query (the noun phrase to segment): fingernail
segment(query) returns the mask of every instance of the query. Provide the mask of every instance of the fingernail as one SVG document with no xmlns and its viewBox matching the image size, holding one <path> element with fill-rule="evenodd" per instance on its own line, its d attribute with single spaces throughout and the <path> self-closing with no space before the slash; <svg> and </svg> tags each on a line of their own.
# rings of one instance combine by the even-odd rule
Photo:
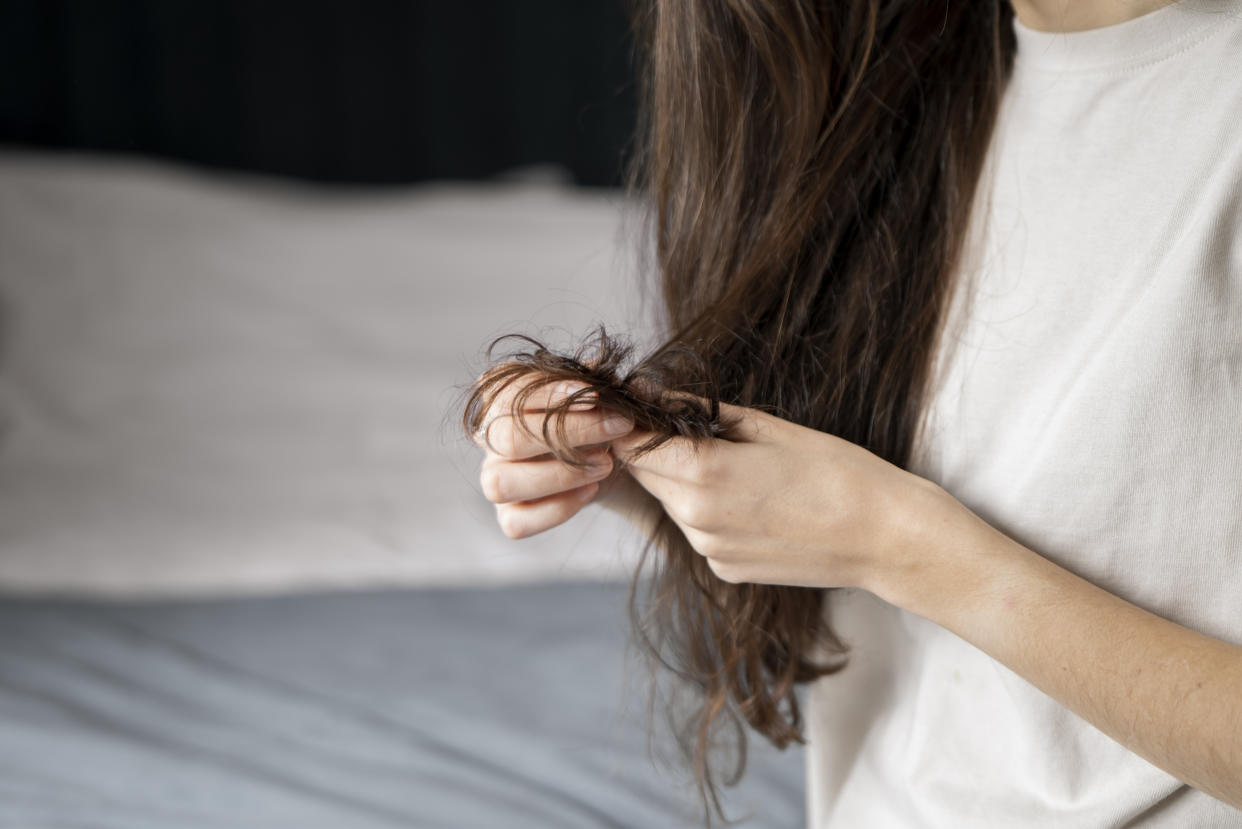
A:
<svg viewBox="0 0 1242 829">
<path fill-rule="evenodd" d="M 578 382 L 568 381 L 555 385 L 552 390 L 554 394 L 568 396 L 587 388 L 587 385 Z"/>
<path fill-rule="evenodd" d="M 620 415 L 611 415 L 603 423 L 603 428 L 606 434 L 611 435 L 620 435 L 630 431 L 633 427 L 632 422 L 626 418 Z"/>
<path fill-rule="evenodd" d="M 584 384 L 573 382 L 566 382 L 556 386 L 553 390 L 553 397 L 568 397 L 589 387 Z M 599 395 L 593 392 L 583 395 L 570 405 L 571 410 L 580 411 L 594 408 Z"/>
</svg>

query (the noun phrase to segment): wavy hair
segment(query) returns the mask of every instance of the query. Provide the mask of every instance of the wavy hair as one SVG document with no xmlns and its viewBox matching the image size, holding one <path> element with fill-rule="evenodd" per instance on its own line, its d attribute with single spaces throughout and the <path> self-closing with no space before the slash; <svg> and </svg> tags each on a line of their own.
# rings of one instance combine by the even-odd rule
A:
<svg viewBox="0 0 1242 829">
<path fill-rule="evenodd" d="M 1006 0 L 972 3 L 943 0 L 647 0 L 635 15 L 644 81 L 643 118 L 631 187 L 647 209 L 662 302 L 662 344 L 635 362 L 630 347 L 602 330 L 575 355 L 555 354 L 532 339 L 477 380 L 465 408 L 462 426 L 474 434 L 500 392 L 516 383 L 578 380 L 589 387 L 546 413 L 542 433 L 561 460 L 580 466 L 584 457 L 566 442 L 562 419 L 571 405 L 594 393 L 601 408 L 619 411 L 657 433 L 647 450 L 674 436 L 702 439 L 725 434 L 718 402 L 759 408 L 860 445 L 896 465 L 907 467 L 930 383 L 936 337 L 945 314 L 976 189 L 1014 53 L 1011 10 Z M 717 729 L 729 725 L 738 738 L 736 763 L 723 782 L 734 786 L 746 769 L 744 722 L 779 748 L 805 740 L 795 687 L 843 669 L 848 649 L 827 624 L 824 589 L 722 582 L 667 515 L 661 515 L 631 587 L 629 613 L 654 673 L 663 665 L 694 690 L 696 703 L 674 730 L 685 761 L 693 767 L 709 827 L 714 812 L 724 820 L 711 751 Z M 638 609 L 639 576 L 652 548 L 658 552 L 643 614 Z M 676 392 L 691 392 L 707 402 L 690 401 Z"/>
</svg>

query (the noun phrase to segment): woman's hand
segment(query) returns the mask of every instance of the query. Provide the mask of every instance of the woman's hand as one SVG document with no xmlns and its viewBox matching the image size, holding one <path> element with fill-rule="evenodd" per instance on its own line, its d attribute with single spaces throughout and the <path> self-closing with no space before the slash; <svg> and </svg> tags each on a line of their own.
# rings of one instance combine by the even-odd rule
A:
<svg viewBox="0 0 1242 829">
<path fill-rule="evenodd" d="M 648 454 L 632 458 L 630 452 L 652 436 L 640 430 L 612 443 L 615 456 L 628 462 L 627 470 L 664 508 L 719 577 L 726 581 L 821 587 L 854 586 L 884 594 L 890 581 L 918 579 L 920 536 L 909 531 L 913 521 L 932 529 L 966 510 L 934 484 L 907 472 L 852 443 L 756 410 L 722 404 L 722 415 L 737 422 L 725 440 L 693 441 L 675 438 Z"/>
<path fill-rule="evenodd" d="M 990 526 L 940 487 L 888 463 L 857 445 L 754 410 L 722 405 L 723 414 L 738 421 L 728 439 L 697 442 L 675 439 L 643 457 L 630 454 L 651 435 L 636 431 L 612 444 L 615 457 L 629 461 L 628 472 L 658 501 L 724 581 L 823 587 L 857 586 L 945 628 L 986 653 L 1131 750 L 1165 771 L 1242 810 L 1242 648 L 1156 616 L 1082 579 Z"/>
<path fill-rule="evenodd" d="M 539 438 L 545 410 L 585 387 L 578 384 L 563 384 L 538 391 L 528 399 L 528 407 L 520 414 L 529 428 L 521 429 L 509 412 L 519 388 L 508 389 L 498 397 L 475 440 L 486 452 L 479 478 L 485 497 L 496 505 L 497 518 L 503 532 L 511 538 L 525 538 L 565 522 L 603 492 L 626 487 L 621 475 L 612 476 L 613 460 L 609 450 L 610 441 L 631 431 L 634 425 L 625 418 L 600 411 L 590 401 L 573 404 L 564 422 L 574 447 L 595 447 L 589 452 L 590 468 L 583 470 L 565 464 L 551 455 L 547 445 Z"/>
</svg>

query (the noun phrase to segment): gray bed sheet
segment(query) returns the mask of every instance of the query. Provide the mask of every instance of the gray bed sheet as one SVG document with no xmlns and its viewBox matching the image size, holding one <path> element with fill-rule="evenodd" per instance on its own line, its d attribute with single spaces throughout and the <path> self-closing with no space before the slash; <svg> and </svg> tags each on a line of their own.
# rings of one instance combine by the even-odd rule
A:
<svg viewBox="0 0 1242 829">
<path fill-rule="evenodd" d="M 20 598 L 0 600 L 0 827 L 300 827 L 690 827 L 702 824 L 687 778 L 679 779 L 647 755 L 644 681 L 626 648 L 625 585 L 558 583 L 483 589 L 435 589 L 189 601 L 128 603 Z M 724 790 L 727 814 L 749 828 L 805 826 L 803 756 L 796 745 L 781 753 L 751 734 L 747 773 L 738 787 Z M 656 756 L 671 756 L 671 744 L 660 736 Z"/>
</svg>

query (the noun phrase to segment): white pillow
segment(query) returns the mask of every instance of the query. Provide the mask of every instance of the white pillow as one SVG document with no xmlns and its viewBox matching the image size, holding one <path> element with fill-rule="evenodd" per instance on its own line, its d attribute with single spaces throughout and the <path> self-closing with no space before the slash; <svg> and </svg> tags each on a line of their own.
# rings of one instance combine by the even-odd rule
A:
<svg viewBox="0 0 1242 829">
<path fill-rule="evenodd" d="M 0 299 L 4 310 L 0 361 L 0 592 L 186 595 L 335 587 L 490 583 L 549 578 L 617 578 L 627 576 L 637 542 L 616 519 L 596 511 L 550 533 L 517 542 L 504 538 L 477 487 L 478 455 L 445 416 L 480 365 L 481 346 L 497 334 L 562 326 L 564 344 L 601 319 L 622 330 L 640 314 L 617 193 L 587 193 L 545 184 L 443 185 L 376 191 L 326 189 L 234 176 L 211 176 L 156 164 L 7 152 L 0 156 Z"/>
</svg>

